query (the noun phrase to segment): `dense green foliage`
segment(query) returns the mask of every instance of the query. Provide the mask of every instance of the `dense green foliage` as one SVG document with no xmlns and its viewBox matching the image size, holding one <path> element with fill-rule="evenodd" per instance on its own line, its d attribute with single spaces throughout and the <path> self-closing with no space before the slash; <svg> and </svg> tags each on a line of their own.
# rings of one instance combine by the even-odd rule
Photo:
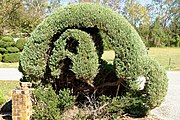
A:
<svg viewBox="0 0 180 120">
<path fill-rule="evenodd" d="M 3 48 L 14 46 L 15 46 L 15 42 L 11 36 L 1 36 L 0 39 L 0 47 Z"/>
<path fill-rule="evenodd" d="M 8 51 L 4 48 L 0 48 L 0 52 L 1 54 L 8 53 Z"/>
<path fill-rule="evenodd" d="M 0 52 L 2 56 L 2 60 L 0 60 L 0 61 L 5 62 L 10 62 L 8 63 L 17 62 L 19 61 L 19 53 L 18 55 L 19 50 L 16 46 L 15 48 L 15 41 L 12 39 L 14 38 L 8 35 L 3 35 L 5 36 L 1 36 L 0 39 Z"/>
<path fill-rule="evenodd" d="M 9 63 L 18 62 L 19 60 L 19 53 L 6 53 L 8 54 L 4 54 L 3 57 L 3 62 Z"/>
<path fill-rule="evenodd" d="M 0 63 L 2 60 L 2 54 L 0 52 Z"/>
<path fill-rule="evenodd" d="M 146 48 L 136 30 L 128 23 L 126 19 L 110 9 L 97 4 L 75 4 L 58 10 L 48 17 L 35 29 L 25 45 L 24 49 L 20 57 L 20 65 L 19 70 L 23 73 L 24 77 L 21 81 L 30 81 L 37 85 L 40 83 L 45 84 L 51 84 L 58 94 L 60 89 L 69 88 L 73 90 L 73 94 L 78 94 L 83 91 L 87 94 L 90 94 L 96 91 L 99 96 L 104 95 L 114 97 L 119 95 L 123 96 L 116 100 L 115 104 L 122 100 L 126 99 L 130 101 L 131 105 L 123 103 L 127 107 L 118 106 L 120 107 L 112 110 L 117 112 L 120 109 L 124 109 L 129 113 L 137 115 L 144 115 L 151 109 L 157 106 L 159 106 L 167 92 L 167 77 L 165 72 L 161 66 L 150 58 L 147 54 Z M 113 65 L 109 65 L 101 59 L 103 52 L 103 42 L 106 42 L 115 52 L 115 57 Z M 145 78 L 145 85 L 143 90 L 139 89 L 138 78 L 143 77 Z M 78 99 L 82 100 L 84 98 L 79 95 Z M 142 112 L 137 111 L 133 112 L 133 109 L 137 109 Z M 124 86 L 120 88 L 120 90 L 118 86 Z"/>
<path fill-rule="evenodd" d="M 17 40 L 16 43 L 16 47 L 21 51 L 22 51 L 26 42 L 26 39 L 21 38 Z"/>
<path fill-rule="evenodd" d="M 73 107 L 74 103 L 75 96 L 70 95 L 70 90 L 65 90 L 60 91 L 59 95 L 56 95 L 56 94 L 52 88 L 52 87 L 45 88 L 41 87 L 38 87 L 38 89 L 37 87 L 33 93 L 33 101 L 34 99 L 33 106 L 33 119 L 44 120 L 44 119 L 53 120 L 59 120 L 61 119 L 61 115 L 64 110 Z"/>
<path fill-rule="evenodd" d="M 5 49 L 9 52 L 7 53 L 15 53 L 19 52 L 19 49 L 16 47 L 8 47 Z"/>
</svg>

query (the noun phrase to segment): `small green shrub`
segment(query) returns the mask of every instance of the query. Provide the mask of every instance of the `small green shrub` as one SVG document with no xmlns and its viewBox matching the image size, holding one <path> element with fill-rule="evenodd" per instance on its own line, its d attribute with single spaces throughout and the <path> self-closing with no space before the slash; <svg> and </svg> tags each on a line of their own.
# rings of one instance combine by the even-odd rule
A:
<svg viewBox="0 0 180 120">
<path fill-rule="evenodd" d="M 101 106 L 105 105 L 103 104 L 107 104 L 107 105 L 104 109 L 104 114 L 105 112 L 104 116 L 121 116 L 126 113 L 128 113 L 132 115 L 139 116 L 137 117 L 142 116 L 146 114 L 148 109 L 146 107 L 146 110 L 144 104 L 143 106 L 143 101 L 137 97 L 131 97 L 133 96 L 129 94 L 131 93 L 127 93 L 126 96 L 119 96 L 111 98 L 111 97 L 104 96 L 104 95 L 99 97 L 99 101 Z"/>
<path fill-rule="evenodd" d="M 66 109 L 72 108 L 74 104 L 74 101 L 75 97 L 71 95 L 70 94 L 70 90 L 68 89 L 63 89 L 65 90 L 60 90 L 59 97 L 58 96 L 59 102 L 59 108 L 63 111 Z"/>
<path fill-rule="evenodd" d="M 3 48 L 14 46 L 15 46 L 15 42 L 11 36 L 1 36 L 0 39 L 0 47 Z"/>
<path fill-rule="evenodd" d="M 0 52 L 0 63 L 2 60 L 2 54 Z"/>
<path fill-rule="evenodd" d="M 8 47 L 15 46 L 15 41 L 13 42 L 7 42 L 0 40 L 0 47 L 4 48 Z"/>
<path fill-rule="evenodd" d="M 0 52 L 1 54 L 8 53 L 8 51 L 4 48 L 0 48 Z"/>
<path fill-rule="evenodd" d="M 0 92 L 0 106 L 4 103 L 5 103 L 6 100 L 3 94 Z"/>
<path fill-rule="evenodd" d="M 50 87 L 46 88 L 46 89 L 42 87 L 38 87 L 33 93 L 33 101 L 34 99 L 33 106 L 33 111 L 34 109 L 33 115 L 33 119 L 44 120 L 46 119 L 51 120 L 59 120 L 61 119 L 61 115 L 64 110 L 70 108 L 74 105 L 74 101 L 75 97 L 70 95 L 70 90 L 65 90 L 60 91 L 59 95 L 56 95 L 56 94 L 52 88 L 53 87 Z"/>
<path fill-rule="evenodd" d="M 19 53 L 7 53 L 9 54 L 4 54 L 3 57 L 3 62 L 9 63 L 18 62 L 19 60 Z"/>
<path fill-rule="evenodd" d="M 22 39 L 18 39 L 16 42 L 16 47 L 21 51 L 22 51 L 26 42 L 26 39 L 20 38 Z"/>
<path fill-rule="evenodd" d="M 8 47 L 6 48 L 9 54 L 10 53 L 15 53 L 19 52 L 19 49 L 16 47 Z"/>
<path fill-rule="evenodd" d="M 13 42 L 14 40 L 12 39 L 14 38 L 8 35 L 4 35 L 6 36 L 1 36 L 0 39 L 6 42 Z"/>
</svg>

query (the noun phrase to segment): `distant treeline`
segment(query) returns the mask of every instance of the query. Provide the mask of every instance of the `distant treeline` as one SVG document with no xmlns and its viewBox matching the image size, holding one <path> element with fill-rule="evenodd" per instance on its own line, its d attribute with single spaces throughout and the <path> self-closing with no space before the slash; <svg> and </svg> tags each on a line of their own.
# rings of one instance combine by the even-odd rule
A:
<svg viewBox="0 0 180 120">
<path fill-rule="evenodd" d="M 164 46 L 173 47 L 180 47 L 180 2 L 179 0 L 152 0 L 151 3 L 144 5 L 136 0 L 82 0 L 74 1 L 70 0 L 69 4 L 81 2 L 90 2 L 99 3 L 109 7 L 126 18 L 135 28 L 138 32 L 145 44 L 149 47 L 166 47 Z M 16 37 L 23 37 L 16 34 L 17 33 L 27 33 L 24 35 L 29 35 L 40 22 L 57 8 L 62 9 L 65 4 L 64 0 L 4 0 L 0 2 L 0 35 L 10 34 Z"/>
</svg>

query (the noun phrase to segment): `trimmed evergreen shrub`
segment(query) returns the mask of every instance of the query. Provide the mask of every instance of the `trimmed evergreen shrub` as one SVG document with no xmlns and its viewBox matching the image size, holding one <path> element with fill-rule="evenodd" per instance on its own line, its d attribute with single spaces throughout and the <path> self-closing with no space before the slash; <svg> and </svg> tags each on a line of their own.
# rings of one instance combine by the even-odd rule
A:
<svg viewBox="0 0 180 120">
<path fill-rule="evenodd" d="M 19 52 L 19 49 L 16 47 L 8 47 L 5 49 L 9 52 L 7 53 L 15 53 Z"/>
<path fill-rule="evenodd" d="M 0 52 L 0 63 L 2 60 L 2 54 Z"/>
<path fill-rule="evenodd" d="M 12 36 L 6 35 L 2 36 L 1 35 L 0 39 L 6 42 L 13 42 L 14 41 Z"/>
<path fill-rule="evenodd" d="M 32 98 L 34 102 L 33 103 L 33 119 L 44 120 L 44 119 L 53 120 L 59 120 L 61 119 L 61 115 L 63 111 L 73 107 L 74 103 L 75 96 L 70 95 L 70 90 L 66 89 L 60 91 L 59 95 L 56 95 L 56 94 L 52 88 L 52 87 L 45 88 L 41 87 L 39 87 L 34 90 L 36 91 L 33 91 L 33 96 Z"/>
<path fill-rule="evenodd" d="M 3 60 L 1 61 L 8 63 L 18 62 L 19 60 L 19 53 L 8 53 L 3 55 Z"/>
<path fill-rule="evenodd" d="M 0 39 L 0 47 L 3 48 L 14 46 L 15 46 L 15 42 L 11 36 L 10 36 L 4 35 L 6 36 L 1 36 Z"/>
<path fill-rule="evenodd" d="M 0 52 L 1 54 L 8 53 L 8 51 L 4 48 L 0 48 Z"/>
<path fill-rule="evenodd" d="M 16 43 L 16 47 L 21 51 L 22 51 L 26 42 L 26 39 L 22 38 L 21 38 L 17 40 Z"/>
<path fill-rule="evenodd" d="M 48 17 L 35 29 L 25 45 L 20 58 L 20 65 L 19 70 L 23 73 L 24 77 L 22 81 L 30 81 L 37 85 L 40 83 L 47 84 L 51 84 L 58 94 L 59 89 L 68 88 L 73 89 L 73 93 L 77 94 L 81 92 L 92 93 L 96 91 L 98 95 L 106 94 L 107 95 L 113 97 L 121 95 L 121 98 L 132 98 L 133 104 L 124 108 L 124 110 L 132 114 L 139 115 L 146 114 L 151 109 L 159 105 L 162 101 L 167 91 L 167 77 L 165 71 L 161 68 L 159 64 L 152 60 L 148 57 L 146 48 L 141 39 L 135 30 L 126 19 L 121 16 L 110 9 L 98 4 L 83 3 L 85 4 L 78 4 L 70 5 L 60 10 L 58 10 Z M 115 51 L 115 58 L 112 66 L 109 66 L 100 59 L 103 53 L 103 44 L 108 44 L 109 48 Z M 139 89 L 137 79 L 140 77 L 144 77 L 146 81 L 143 91 Z M 140 114 L 138 111 L 133 112 L 133 109 L 143 110 Z M 78 99 L 83 99 L 80 95 Z M 119 86 L 124 86 L 120 88 Z"/>
</svg>

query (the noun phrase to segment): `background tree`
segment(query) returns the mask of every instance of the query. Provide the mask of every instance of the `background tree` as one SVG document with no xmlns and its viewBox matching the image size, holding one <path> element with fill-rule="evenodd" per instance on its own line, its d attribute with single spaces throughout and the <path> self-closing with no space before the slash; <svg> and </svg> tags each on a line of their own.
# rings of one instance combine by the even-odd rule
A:
<svg viewBox="0 0 180 120">
<path fill-rule="evenodd" d="M 7 32 L 14 33 L 12 32 L 19 33 L 17 32 L 24 33 L 31 33 L 38 24 L 48 15 L 52 12 L 58 7 L 60 7 L 60 0 L 2 0 L 0 3 L 0 34 L 6 34 Z"/>
<path fill-rule="evenodd" d="M 127 0 L 125 3 L 124 11 L 123 14 L 129 21 L 133 26 L 138 27 L 139 27 L 140 24 L 149 24 L 150 17 L 148 12 L 146 8 L 147 7 L 145 7 L 138 2 L 134 0 Z"/>
</svg>

